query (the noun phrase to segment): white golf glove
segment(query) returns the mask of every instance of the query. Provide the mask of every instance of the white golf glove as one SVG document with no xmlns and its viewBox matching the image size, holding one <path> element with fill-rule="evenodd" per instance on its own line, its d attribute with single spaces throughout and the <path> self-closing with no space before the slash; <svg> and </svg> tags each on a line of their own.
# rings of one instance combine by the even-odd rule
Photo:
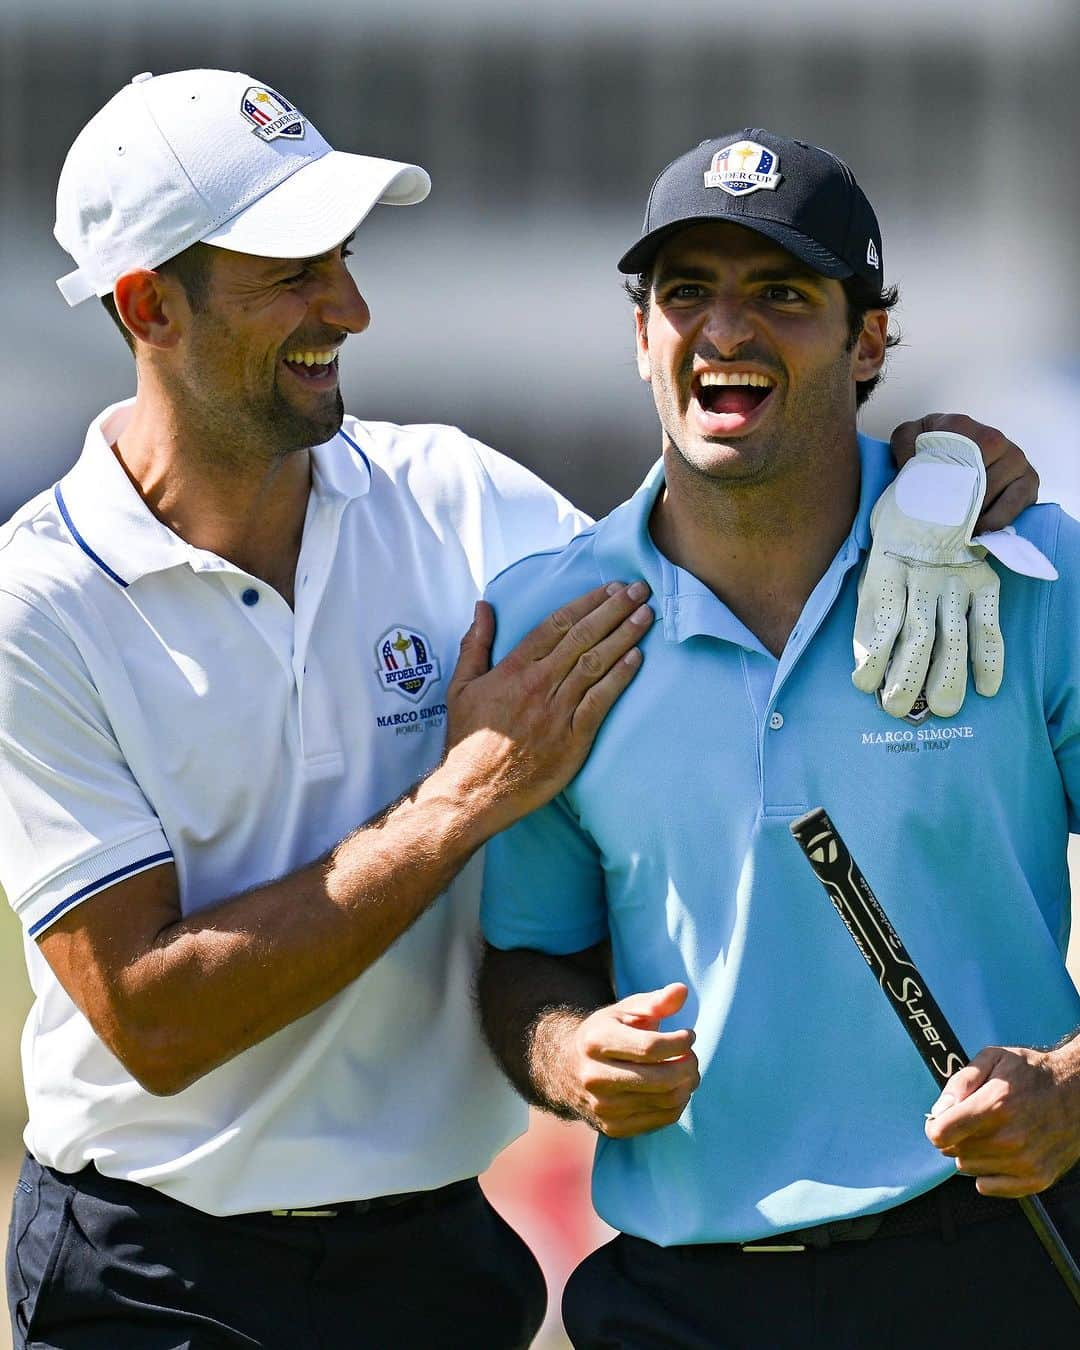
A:
<svg viewBox="0 0 1080 1350">
<path fill-rule="evenodd" d="M 856 662 L 852 683 L 867 694 L 880 690 L 881 706 L 894 717 L 906 717 L 923 691 L 932 714 L 952 717 L 962 706 L 966 692 L 969 649 L 976 690 L 987 698 L 999 691 L 1004 669 L 1004 643 L 998 619 L 999 578 L 985 560 L 988 549 L 1016 571 L 1052 580 L 1057 574 L 1043 554 L 1011 530 L 971 538 L 985 492 L 985 470 L 980 450 L 970 439 L 950 432 L 928 432 L 916 438 L 916 453 L 875 505 L 870 521 L 874 541 L 860 583 L 853 648 Z"/>
</svg>

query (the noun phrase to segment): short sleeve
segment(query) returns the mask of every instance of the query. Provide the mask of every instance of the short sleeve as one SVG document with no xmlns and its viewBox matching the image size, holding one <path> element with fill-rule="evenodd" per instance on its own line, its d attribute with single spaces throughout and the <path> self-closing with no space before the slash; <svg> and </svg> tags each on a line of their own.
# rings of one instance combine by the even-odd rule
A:
<svg viewBox="0 0 1080 1350">
<path fill-rule="evenodd" d="M 1080 523 L 1061 512 L 1058 516 L 1058 534 L 1053 556 L 1060 575 L 1057 581 L 1050 583 L 1046 614 L 1044 697 L 1048 732 L 1068 799 L 1070 832 L 1080 834 Z"/>
<path fill-rule="evenodd" d="M 486 848 L 481 924 L 488 943 L 503 949 L 528 948 L 560 955 L 581 951 L 608 938 L 603 872 L 598 848 L 561 796 L 492 839 Z"/>
<path fill-rule="evenodd" d="M 486 581 L 514 562 L 530 554 L 560 547 L 592 523 L 591 518 L 572 505 L 566 498 L 528 469 L 478 441 L 470 440 L 486 481 L 486 500 L 491 509 L 488 513 L 491 529 L 488 540 L 488 556 L 492 561 Z"/>
<path fill-rule="evenodd" d="M 124 759 L 86 665 L 71 638 L 53 619 L 24 599 L 0 591 L 0 883 L 29 936 L 36 936 L 73 906 L 116 881 L 173 858 L 161 826 Z"/>
</svg>

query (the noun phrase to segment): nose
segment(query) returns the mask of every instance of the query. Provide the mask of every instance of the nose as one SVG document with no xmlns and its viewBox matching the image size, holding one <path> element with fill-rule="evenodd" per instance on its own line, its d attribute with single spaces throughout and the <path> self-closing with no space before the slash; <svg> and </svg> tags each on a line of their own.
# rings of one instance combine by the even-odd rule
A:
<svg viewBox="0 0 1080 1350">
<path fill-rule="evenodd" d="M 324 289 L 320 309 L 320 317 L 328 326 L 338 328 L 353 335 L 362 332 L 369 326 L 371 316 L 368 304 L 359 290 L 343 259 L 338 259 Z"/>
<path fill-rule="evenodd" d="M 743 344 L 753 337 L 753 328 L 749 308 L 738 299 L 717 296 L 707 307 L 702 324 L 702 335 L 707 338 L 722 356 L 733 356 Z"/>
</svg>

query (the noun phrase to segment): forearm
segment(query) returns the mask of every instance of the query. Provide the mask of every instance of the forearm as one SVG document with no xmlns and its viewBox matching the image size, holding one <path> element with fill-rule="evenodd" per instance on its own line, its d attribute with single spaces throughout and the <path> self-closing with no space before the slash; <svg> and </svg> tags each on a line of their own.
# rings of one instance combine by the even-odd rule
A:
<svg viewBox="0 0 1080 1350">
<path fill-rule="evenodd" d="M 478 993 L 483 1029 L 492 1052 L 520 1094 L 531 1103 L 567 1119 L 583 1115 L 577 1079 L 572 1070 L 572 1041 L 582 1022 L 596 1010 L 612 1002 L 614 995 L 602 962 L 607 948 L 595 948 L 577 958 L 554 957 L 530 950 L 503 951 L 487 945 L 479 976 Z"/>
<path fill-rule="evenodd" d="M 496 667 L 488 669 L 494 619 L 488 606 L 479 603 L 447 690 L 449 747 L 442 763 L 405 798 L 359 829 L 314 864 L 234 897 L 193 895 L 183 916 L 174 867 L 166 865 L 124 878 L 63 915 L 38 939 L 39 948 L 72 999 L 104 1042 L 138 1080 L 154 1092 L 175 1093 L 218 1065 L 317 1008 L 367 969 L 434 901 L 483 842 L 557 793 L 581 766 L 603 717 L 641 662 L 632 651 L 648 627 L 647 587 L 610 583 L 568 603 L 529 633 Z"/>
<path fill-rule="evenodd" d="M 122 1057 L 153 1091 L 177 1092 L 220 1064 L 322 1005 L 368 968 L 431 905 L 488 835 L 484 804 L 457 793 L 451 777 L 437 771 L 406 798 L 347 837 L 324 858 L 292 874 L 165 924 L 124 970 L 114 993 L 118 1039 L 127 1051 Z"/>
</svg>

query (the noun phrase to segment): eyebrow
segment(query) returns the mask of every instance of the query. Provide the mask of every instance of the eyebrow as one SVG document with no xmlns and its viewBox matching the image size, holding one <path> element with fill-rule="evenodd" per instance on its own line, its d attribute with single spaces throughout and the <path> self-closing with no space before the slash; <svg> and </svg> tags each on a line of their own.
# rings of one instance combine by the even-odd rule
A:
<svg viewBox="0 0 1080 1350">
<path fill-rule="evenodd" d="M 827 279 L 808 266 L 793 258 L 791 262 L 766 265 L 756 268 L 742 279 L 748 283 L 777 282 L 796 280 L 819 284 Z M 681 264 L 673 263 L 659 269 L 653 280 L 654 287 L 676 279 L 707 282 L 715 278 L 713 269 L 691 263 Z"/>
</svg>

